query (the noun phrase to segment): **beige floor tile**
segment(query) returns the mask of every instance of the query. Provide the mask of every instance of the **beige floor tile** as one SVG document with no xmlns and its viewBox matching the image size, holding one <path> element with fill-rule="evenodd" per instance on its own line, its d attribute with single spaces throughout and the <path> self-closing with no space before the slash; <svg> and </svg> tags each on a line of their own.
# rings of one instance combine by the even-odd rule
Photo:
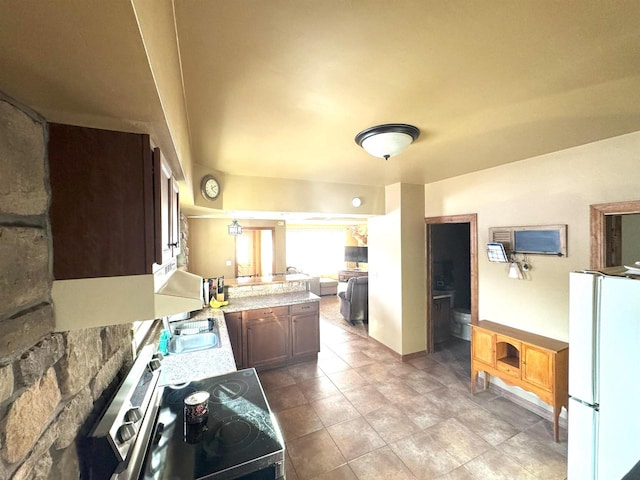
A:
<svg viewBox="0 0 640 480">
<path fill-rule="evenodd" d="M 361 367 L 354 369 L 371 384 L 386 382 L 390 379 L 395 379 L 395 377 L 389 372 L 384 364 L 376 362 L 372 364 Z"/>
<path fill-rule="evenodd" d="M 341 394 L 335 395 L 311 402 L 311 404 L 325 426 L 328 426 L 358 417 L 360 414 L 352 405 L 345 396 Z"/>
<path fill-rule="evenodd" d="M 289 374 L 293 377 L 296 383 L 301 383 L 306 380 L 323 376 L 324 375 L 317 363 L 315 360 L 311 362 L 307 362 L 295 365 L 288 367 Z"/>
<path fill-rule="evenodd" d="M 476 477 L 463 465 L 448 473 L 440 476 L 436 476 L 434 480 L 483 480 Z"/>
<path fill-rule="evenodd" d="M 328 397 L 340 393 L 338 389 L 329 378 L 323 375 L 323 376 L 307 380 L 297 385 L 309 402 Z"/>
<path fill-rule="evenodd" d="M 348 364 L 336 355 L 336 356 L 330 358 L 326 358 L 318 359 L 318 365 L 325 374 L 335 373 L 335 372 L 347 370 L 351 368 Z"/>
<path fill-rule="evenodd" d="M 266 394 L 270 406 L 273 411 L 277 412 L 304 404 L 309 402 L 297 384 L 284 387 L 271 390 L 267 390 Z"/>
<path fill-rule="evenodd" d="M 352 368 L 356 368 L 372 364 L 377 362 L 371 358 L 358 350 L 346 353 L 341 353 L 337 354 Z"/>
<path fill-rule="evenodd" d="M 350 368 L 350 370 L 332 373 L 327 375 L 334 385 L 340 390 L 346 390 L 351 388 L 363 386 L 368 384 L 368 382 L 354 370 Z"/>
<path fill-rule="evenodd" d="M 425 430 L 433 439 L 439 445 L 446 449 L 449 454 L 458 460 L 461 464 L 465 463 L 489 450 L 491 446 L 467 427 L 454 418 L 449 418 L 444 421 L 437 424 Z"/>
<path fill-rule="evenodd" d="M 524 431 L 497 446 L 496 449 L 512 458 L 537 478 L 548 480 L 562 480 L 567 476 L 566 465 L 566 458 L 557 452 L 550 445 L 552 441 L 544 442 L 540 441 L 533 435 L 526 431 Z"/>
<path fill-rule="evenodd" d="M 464 425 L 486 441 L 488 443 L 493 446 L 497 445 L 519 433 L 519 430 L 509 423 L 503 420 L 494 414 L 478 407 L 464 411 L 455 417 Z"/>
<path fill-rule="evenodd" d="M 411 401 L 404 403 L 396 403 L 395 406 L 404 412 L 411 421 L 421 429 L 426 429 L 446 419 L 442 414 L 439 409 L 435 408 L 431 403 L 424 399 L 416 401 L 412 399 Z"/>
<path fill-rule="evenodd" d="M 432 378 L 434 380 L 445 385 L 459 384 L 460 380 L 453 370 L 445 366 L 440 364 L 435 365 L 427 368 L 425 370 Z"/>
<path fill-rule="evenodd" d="M 485 408 L 511 424 L 520 430 L 526 430 L 543 419 L 540 416 L 523 407 L 522 407 L 503 397 L 498 397 L 480 404 Z"/>
<path fill-rule="evenodd" d="M 414 366 L 407 362 L 396 362 L 390 363 L 387 367 L 388 371 L 392 374 L 396 376 L 402 376 L 409 375 L 415 373 L 418 369 Z"/>
<path fill-rule="evenodd" d="M 349 465 L 356 475 L 359 480 L 411 480 L 416 478 L 406 466 L 388 446 L 387 446 L 364 455 L 350 462 Z"/>
<path fill-rule="evenodd" d="M 446 448 L 438 442 L 435 442 L 428 432 L 421 432 L 392 443 L 389 445 L 394 452 L 418 479 L 431 479 L 436 476 L 444 474 L 453 470 L 460 466 L 463 462 L 455 458 L 448 453 Z"/>
<path fill-rule="evenodd" d="M 536 478 L 510 457 L 500 452 L 495 449 L 491 449 L 480 456 L 467 463 L 464 467 L 471 472 L 475 478 L 483 480 L 535 480 Z M 540 477 L 540 480 L 546 480 L 546 477 Z"/>
<path fill-rule="evenodd" d="M 296 383 L 295 379 L 291 376 L 287 368 L 280 368 L 278 369 L 270 370 L 259 373 L 259 379 L 264 389 L 267 390 L 288 386 Z"/>
<path fill-rule="evenodd" d="M 288 454 L 288 451 L 285 451 L 285 475 L 287 480 L 299 480 L 296 472 L 292 462 Z"/>
<path fill-rule="evenodd" d="M 358 480 L 354 472 L 349 466 L 345 464 L 329 472 L 320 475 L 312 480 Z M 288 476 L 286 480 L 290 480 Z"/>
<path fill-rule="evenodd" d="M 355 388 L 346 390 L 342 392 L 343 394 L 359 412 L 363 415 L 367 413 L 378 409 L 389 404 L 389 401 L 372 385 L 366 385 Z"/>
<path fill-rule="evenodd" d="M 526 430 L 526 432 L 534 437 L 537 441 L 542 442 L 551 447 L 552 449 L 566 458 L 567 457 L 568 435 L 567 429 L 560 427 L 559 432 L 559 442 L 553 441 L 553 424 L 550 420 L 543 419 Z"/>
<path fill-rule="evenodd" d="M 408 363 L 419 369 L 425 369 L 438 364 L 431 356 L 424 356 L 420 357 L 410 360 Z"/>
<path fill-rule="evenodd" d="M 410 419 L 402 410 L 392 405 L 388 405 L 374 411 L 368 413 L 364 416 L 367 421 L 386 442 L 390 443 L 418 432 L 421 429 L 414 423 Z"/>
<path fill-rule="evenodd" d="M 358 417 L 326 428 L 347 461 L 352 460 L 373 450 L 377 449 L 386 445 L 385 442 L 367 422 L 364 418 Z"/>
<path fill-rule="evenodd" d="M 429 401 L 435 408 L 439 409 L 443 416 L 453 417 L 478 406 L 470 400 L 470 395 L 463 393 L 456 389 L 445 387 L 445 388 L 433 390 L 422 394 L 422 397 Z"/>
<path fill-rule="evenodd" d="M 324 429 L 291 441 L 288 445 L 289 455 L 296 472 L 300 480 L 307 480 L 329 472 L 346 463 L 346 461 L 335 444 L 327 431 Z"/>
<path fill-rule="evenodd" d="M 402 382 L 410 388 L 414 390 L 419 393 L 427 393 L 438 389 L 443 387 L 443 384 L 437 381 L 430 377 L 423 378 L 419 378 L 415 375 L 411 375 L 402 377 Z M 424 370 L 416 370 L 417 372 L 424 373 Z"/>
<path fill-rule="evenodd" d="M 374 385 L 377 390 L 391 402 L 400 402 L 402 403 L 413 400 L 418 401 L 420 397 L 420 394 L 404 383 L 401 379 L 396 377 L 395 379 L 380 383 L 375 383 Z"/>
<path fill-rule="evenodd" d="M 280 425 L 286 442 L 288 442 L 294 439 L 322 429 L 325 427 L 310 403 L 292 408 L 276 413 L 276 416 Z"/>
</svg>

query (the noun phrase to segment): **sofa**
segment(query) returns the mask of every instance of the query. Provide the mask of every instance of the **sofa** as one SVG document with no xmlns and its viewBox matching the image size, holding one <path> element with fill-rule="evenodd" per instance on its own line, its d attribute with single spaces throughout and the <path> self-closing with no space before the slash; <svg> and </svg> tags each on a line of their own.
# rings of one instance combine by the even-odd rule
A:
<svg viewBox="0 0 640 480">
<path fill-rule="evenodd" d="M 348 321 L 353 324 L 357 321 L 361 321 L 368 324 L 368 276 L 354 277 L 348 279 L 346 291 L 340 292 L 338 295 L 340 299 L 340 311 L 343 317 Z"/>
</svg>

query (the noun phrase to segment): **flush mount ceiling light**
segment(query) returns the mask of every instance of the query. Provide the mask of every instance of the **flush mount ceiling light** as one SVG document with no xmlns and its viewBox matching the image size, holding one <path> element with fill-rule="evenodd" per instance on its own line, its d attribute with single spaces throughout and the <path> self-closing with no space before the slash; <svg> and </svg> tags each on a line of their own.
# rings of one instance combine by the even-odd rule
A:
<svg viewBox="0 0 640 480">
<path fill-rule="evenodd" d="M 417 127 L 406 124 L 385 124 L 368 128 L 357 134 L 355 138 L 355 142 L 371 155 L 389 160 L 387 158 L 397 155 L 403 151 L 419 137 L 420 131 Z"/>
<path fill-rule="evenodd" d="M 233 236 L 237 236 L 242 234 L 242 226 L 238 224 L 237 220 L 233 219 L 232 223 L 228 226 L 228 234 Z"/>
<path fill-rule="evenodd" d="M 362 205 L 362 201 L 361 198 L 357 197 L 354 197 L 352 200 L 352 205 L 357 208 L 361 206 Z"/>
</svg>

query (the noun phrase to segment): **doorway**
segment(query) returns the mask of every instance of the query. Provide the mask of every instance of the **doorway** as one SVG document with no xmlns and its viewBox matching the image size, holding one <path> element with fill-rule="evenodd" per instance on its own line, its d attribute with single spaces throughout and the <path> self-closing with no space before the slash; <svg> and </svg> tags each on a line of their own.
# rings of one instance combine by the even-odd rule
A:
<svg viewBox="0 0 640 480">
<path fill-rule="evenodd" d="M 273 275 L 275 272 L 275 255 L 274 228 L 243 227 L 243 234 L 235 237 L 235 246 L 236 254 L 235 271 L 236 277 Z"/>
<path fill-rule="evenodd" d="M 589 268 L 598 269 L 632 263 L 631 260 L 640 262 L 640 253 L 638 249 L 640 244 L 640 201 L 627 201 L 623 202 L 590 205 L 591 256 Z"/>
<path fill-rule="evenodd" d="M 425 218 L 426 230 L 426 330 L 427 334 L 426 345 L 427 354 L 434 352 L 436 342 L 449 335 L 445 330 L 450 323 L 453 313 L 452 308 L 469 308 L 472 325 L 478 322 L 477 228 L 477 214 L 450 216 Z M 460 290 L 459 296 L 456 291 Z"/>
</svg>

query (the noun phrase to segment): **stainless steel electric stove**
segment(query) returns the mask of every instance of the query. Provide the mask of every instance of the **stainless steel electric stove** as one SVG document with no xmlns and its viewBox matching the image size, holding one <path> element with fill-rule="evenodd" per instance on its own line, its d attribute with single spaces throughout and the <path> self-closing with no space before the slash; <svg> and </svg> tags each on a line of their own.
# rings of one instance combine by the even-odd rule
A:
<svg viewBox="0 0 640 480">
<path fill-rule="evenodd" d="M 159 402 L 159 408 L 154 435 L 147 450 L 141 474 L 143 479 L 284 479 L 284 442 L 278 425 L 270 409 L 255 369 L 247 369 L 182 385 L 164 387 Z M 197 424 L 187 424 L 184 418 L 184 398 L 197 391 L 206 391 L 210 393 L 208 405 L 209 412 L 204 422 Z"/>
</svg>

